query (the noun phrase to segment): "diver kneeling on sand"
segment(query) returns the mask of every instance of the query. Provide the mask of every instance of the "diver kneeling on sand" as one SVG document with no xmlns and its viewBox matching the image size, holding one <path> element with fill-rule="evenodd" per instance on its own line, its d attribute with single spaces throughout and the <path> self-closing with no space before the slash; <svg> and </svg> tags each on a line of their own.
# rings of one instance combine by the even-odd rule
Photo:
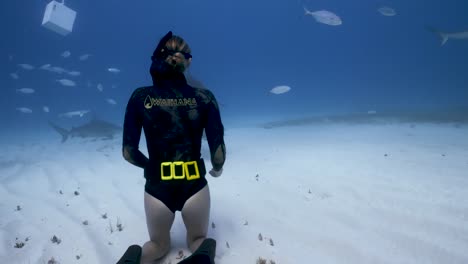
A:
<svg viewBox="0 0 468 264">
<path fill-rule="evenodd" d="M 207 237 L 210 212 L 210 194 L 206 177 L 206 170 L 204 161 L 201 157 L 202 136 L 204 131 L 209 145 L 212 169 L 208 173 L 218 178 L 222 173 L 226 155 L 224 140 L 224 130 L 217 101 L 210 90 L 189 86 L 183 73 L 190 64 L 192 59 L 191 51 L 187 43 L 180 37 L 168 32 L 160 41 L 153 54 L 150 71 L 153 81 L 153 86 L 137 88 L 130 97 L 125 114 L 123 137 L 123 156 L 129 163 L 144 169 L 145 185 L 144 202 L 147 224 L 150 240 L 141 247 L 137 245 L 130 246 L 119 263 L 153 263 L 163 258 L 170 250 L 170 230 L 174 220 L 176 211 L 180 211 L 187 231 L 186 240 L 192 255 L 180 262 L 186 264 L 214 264 L 216 241 Z M 139 149 L 139 144 L 142 128 L 144 129 L 149 157 L 145 156 Z"/>
<path fill-rule="evenodd" d="M 206 238 L 202 243 L 197 250 L 188 257 L 177 263 L 180 264 L 215 264 L 214 260 L 216 249 L 216 241 L 210 238 Z M 118 264 L 139 264 L 141 261 L 142 248 L 138 245 L 131 245 L 125 253 L 117 263 Z"/>
</svg>

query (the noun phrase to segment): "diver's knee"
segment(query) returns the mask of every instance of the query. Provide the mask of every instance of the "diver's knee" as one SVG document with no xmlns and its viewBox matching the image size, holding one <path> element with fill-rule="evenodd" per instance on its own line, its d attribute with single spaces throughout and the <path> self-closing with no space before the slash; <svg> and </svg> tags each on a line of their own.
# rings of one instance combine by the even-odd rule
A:
<svg viewBox="0 0 468 264">
<path fill-rule="evenodd" d="M 206 238 L 206 235 L 203 235 L 199 236 L 191 236 L 193 237 L 187 236 L 187 245 L 192 252 L 199 248 L 199 247 L 203 242 Z"/>
<path fill-rule="evenodd" d="M 154 245 L 158 247 L 159 251 L 160 251 L 165 254 L 166 253 L 170 250 L 170 243 L 171 245 L 170 239 L 165 239 L 161 241 L 148 241 L 150 242 Z"/>
<path fill-rule="evenodd" d="M 150 263 L 163 257 L 170 251 L 170 241 L 154 242 L 156 241 L 148 241 L 143 245 L 142 254 L 142 263 Z"/>
</svg>

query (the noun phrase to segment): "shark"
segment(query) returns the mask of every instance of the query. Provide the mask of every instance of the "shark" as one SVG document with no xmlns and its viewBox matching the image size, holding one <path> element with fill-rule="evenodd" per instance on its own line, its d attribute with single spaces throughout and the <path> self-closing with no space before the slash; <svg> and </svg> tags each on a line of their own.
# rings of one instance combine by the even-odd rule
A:
<svg viewBox="0 0 468 264">
<path fill-rule="evenodd" d="M 468 39 L 468 29 L 467 31 L 451 32 L 443 32 L 432 27 L 427 26 L 426 28 L 431 32 L 437 35 L 441 38 L 441 46 L 442 46 L 450 39 Z"/>
<path fill-rule="evenodd" d="M 62 136 L 62 143 L 66 141 L 68 138 L 75 137 L 85 138 L 102 139 L 113 139 L 114 136 L 121 133 L 123 129 L 119 126 L 106 121 L 101 120 L 97 119 L 93 119 L 85 124 L 79 126 L 73 127 L 69 130 L 61 127 L 51 122 L 49 124 L 52 128 Z"/>
</svg>

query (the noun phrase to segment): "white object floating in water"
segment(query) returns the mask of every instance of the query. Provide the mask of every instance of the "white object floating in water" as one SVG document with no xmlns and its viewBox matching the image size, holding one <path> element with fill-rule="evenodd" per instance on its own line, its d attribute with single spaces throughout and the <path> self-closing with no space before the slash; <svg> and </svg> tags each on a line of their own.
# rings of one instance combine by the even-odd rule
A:
<svg viewBox="0 0 468 264">
<path fill-rule="evenodd" d="M 51 30 L 61 35 L 65 36 L 72 32 L 73 27 L 76 16 L 76 12 L 73 10 L 67 7 L 64 3 L 60 3 L 54 0 L 47 4 L 45 12 L 43 17 L 42 26 Z"/>
<path fill-rule="evenodd" d="M 271 89 L 270 92 L 274 94 L 282 94 L 287 92 L 291 90 L 291 87 L 284 85 L 280 85 L 282 86 L 277 86 Z"/>
<path fill-rule="evenodd" d="M 32 110 L 30 108 L 24 107 L 18 107 L 15 109 L 22 113 L 32 113 Z"/>
<path fill-rule="evenodd" d="M 102 92 L 104 88 L 102 84 L 100 83 L 98 84 L 97 85 L 97 89 L 101 92 Z"/>
<path fill-rule="evenodd" d="M 29 64 L 18 64 L 18 66 L 25 70 L 33 70 L 35 67 Z"/>
<path fill-rule="evenodd" d="M 57 81 L 64 86 L 76 86 L 76 83 L 74 81 L 67 79 L 58 79 Z"/>
<path fill-rule="evenodd" d="M 84 61 L 88 59 L 91 55 L 92 54 L 84 54 L 80 56 L 79 59 L 80 61 Z"/>
<path fill-rule="evenodd" d="M 378 114 L 377 113 L 377 111 L 373 110 L 369 110 L 367 113 L 370 115 Z"/>
<path fill-rule="evenodd" d="M 61 54 L 62 57 L 67 58 L 71 56 L 71 52 L 67 50 L 65 51 Z"/>
<path fill-rule="evenodd" d="M 377 9 L 379 13 L 380 13 L 385 16 L 395 16 L 396 14 L 396 13 L 395 9 L 394 9 L 390 7 L 385 6 L 381 7 Z"/>
<path fill-rule="evenodd" d="M 313 12 L 304 7 L 305 13 L 305 15 L 311 15 L 317 22 L 333 26 L 337 26 L 342 24 L 342 21 L 340 17 L 330 11 L 324 10 L 315 11 Z"/>
<path fill-rule="evenodd" d="M 49 107 L 47 106 L 43 106 L 43 111 L 47 113 L 51 112 L 50 111 Z"/>
<path fill-rule="evenodd" d="M 10 73 L 11 78 L 15 79 L 15 80 L 19 79 L 19 77 L 17 73 Z"/>
<path fill-rule="evenodd" d="M 109 68 L 108 67 L 108 71 L 112 73 L 120 73 L 121 71 L 121 70 L 117 68 L 111 68 L 113 67 Z"/>
<path fill-rule="evenodd" d="M 35 92 L 35 90 L 31 88 L 19 88 L 21 89 L 16 89 L 16 91 L 24 94 L 31 94 Z"/>
<path fill-rule="evenodd" d="M 114 99 L 108 98 L 106 99 L 107 103 L 108 103 L 112 105 L 116 105 L 117 103 Z"/>
</svg>

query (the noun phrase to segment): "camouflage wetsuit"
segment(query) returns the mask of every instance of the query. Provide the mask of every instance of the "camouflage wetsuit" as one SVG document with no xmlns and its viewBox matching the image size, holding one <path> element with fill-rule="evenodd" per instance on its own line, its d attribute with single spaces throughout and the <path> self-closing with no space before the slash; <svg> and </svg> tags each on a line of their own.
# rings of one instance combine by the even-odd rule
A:
<svg viewBox="0 0 468 264">
<path fill-rule="evenodd" d="M 215 170 L 221 169 L 225 159 L 224 131 L 217 102 L 213 94 L 208 89 L 195 88 L 188 85 L 183 74 L 179 74 L 176 78 L 155 82 L 154 86 L 137 88 L 133 93 L 126 108 L 123 136 L 123 156 L 131 163 L 144 169 L 144 175 L 146 179 L 145 191 L 162 202 L 173 212 L 181 210 L 186 200 L 203 188 L 207 183 L 205 177 L 206 171 L 203 159 L 201 159 L 201 149 L 203 130 L 205 130 L 211 154 L 212 165 Z M 177 161 L 187 162 L 196 161 L 198 166 L 200 178 L 192 180 L 182 179 L 162 180 L 161 163 Z M 146 138 L 149 159 L 138 149 L 142 127 Z"/>
</svg>

